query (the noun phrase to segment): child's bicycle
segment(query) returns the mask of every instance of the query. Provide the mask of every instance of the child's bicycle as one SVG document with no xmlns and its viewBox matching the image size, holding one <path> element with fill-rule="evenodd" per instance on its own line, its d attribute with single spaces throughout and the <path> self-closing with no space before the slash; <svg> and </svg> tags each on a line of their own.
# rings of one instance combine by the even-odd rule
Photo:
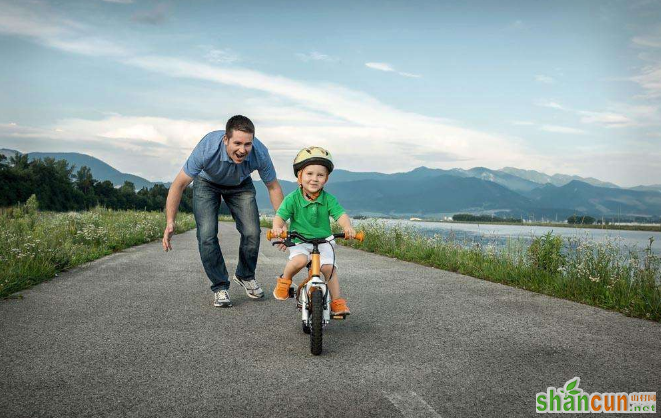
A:
<svg viewBox="0 0 661 418">
<path fill-rule="evenodd" d="M 323 328 L 330 323 L 331 316 L 330 303 L 330 295 L 326 283 L 321 276 L 320 254 L 318 248 L 319 244 L 331 243 L 324 238 L 317 238 L 309 239 L 294 231 L 283 232 L 279 237 L 284 241 L 275 241 L 272 245 L 282 244 L 288 247 L 296 245 L 291 239 L 296 238 L 303 243 L 308 243 L 313 245 L 310 262 L 308 264 L 308 276 L 297 288 L 291 287 L 289 296 L 295 298 L 297 302 L 297 307 L 301 312 L 303 332 L 310 335 L 311 352 L 314 356 L 322 353 L 322 336 Z M 358 232 L 354 239 L 362 242 L 364 238 L 364 232 Z M 345 233 L 333 234 L 334 238 L 345 239 Z M 269 229 L 266 235 L 268 240 L 275 238 Z M 332 319 L 345 319 L 346 315 L 335 315 Z"/>
</svg>

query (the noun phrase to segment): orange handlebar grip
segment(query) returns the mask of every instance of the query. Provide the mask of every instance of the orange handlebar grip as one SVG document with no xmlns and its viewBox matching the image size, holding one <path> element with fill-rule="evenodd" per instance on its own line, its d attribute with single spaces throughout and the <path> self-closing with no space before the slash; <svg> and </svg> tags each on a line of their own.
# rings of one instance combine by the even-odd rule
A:
<svg viewBox="0 0 661 418">
<path fill-rule="evenodd" d="M 271 233 L 271 230 L 267 230 L 266 235 L 267 240 L 269 240 L 269 241 L 274 238 L 279 238 L 286 239 L 287 237 L 287 233 L 288 232 L 284 231 L 278 236 L 277 237 Z"/>
<path fill-rule="evenodd" d="M 365 232 L 361 231 L 357 233 L 356 232 L 355 239 L 361 242 L 365 241 L 364 240 L 364 233 Z"/>
</svg>

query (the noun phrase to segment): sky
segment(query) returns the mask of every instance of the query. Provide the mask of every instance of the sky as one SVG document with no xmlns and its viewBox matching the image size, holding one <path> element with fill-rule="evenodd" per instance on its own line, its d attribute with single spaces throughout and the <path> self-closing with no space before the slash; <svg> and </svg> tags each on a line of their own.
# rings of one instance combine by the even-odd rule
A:
<svg viewBox="0 0 661 418">
<path fill-rule="evenodd" d="M 434 168 L 511 167 L 597 178 L 624 186 L 661 183 L 661 0 L 484 1 L 346 1 L 323 2 L 255 1 L 47 0 L 0 1 L 0 147 L 27 152 L 82 152 L 103 160 L 119 170 L 155 181 L 172 181 L 201 137 L 213 130 L 223 129 L 229 116 L 244 114 L 256 124 L 256 135 L 268 148 L 281 179 L 293 180 L 291 162 L 299 149 L 315 144 L 331 151 L 336 167 L 353 171 L 403 172 L 422 166 Z"/>
</svg>

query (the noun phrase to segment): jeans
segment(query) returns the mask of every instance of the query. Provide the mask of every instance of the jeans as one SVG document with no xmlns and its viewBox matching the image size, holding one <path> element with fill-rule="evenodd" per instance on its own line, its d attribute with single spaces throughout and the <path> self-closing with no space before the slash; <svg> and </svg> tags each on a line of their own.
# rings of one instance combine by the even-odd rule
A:
<svg viewBox="0 0 661 418">
<path fill-rule="evenodd" d="M 218 213 L 222 197 L 225 201 L 236 223 L 236 227 L 241 236 L 236 276 L 244 281 L 254 279 L 260 243 L 260 232 L 259 215 L 255 197 L 256 193 L 251 177 L 245 180 L 237 186 L 222 186 L 197 177 L 193 186 L 193 209 L 197 227 L 197 234 L 198 244 L 201 260 L 205 271 L 212 284 L 210 289 L 214 292 L 228 289 L 230 285 L 228 273 L 218 240 Z"/>
</svg>

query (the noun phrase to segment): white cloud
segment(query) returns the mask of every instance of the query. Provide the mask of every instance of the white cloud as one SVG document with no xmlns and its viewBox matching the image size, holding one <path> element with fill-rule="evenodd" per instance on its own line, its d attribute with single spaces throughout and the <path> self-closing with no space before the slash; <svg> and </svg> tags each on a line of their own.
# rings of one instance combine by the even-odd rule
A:
<svg viewBox="0 0 661 418">
<path fill-rule="evenodd" d="M 548 84 L 552 84 L 555 83 L 555 79 L 549 76 L 543 75 L 536 75 L 535 78 L 536 81 L 542 83 Z"/>
<path fill-rule="evenodd" d="M 366 67 L 377 70 L 387 72 L 394 72 L 402 76 L 412 78 L 420 78 L 423 76 L 416 74 L 396 71 L 390 64 L 387 63 L 369 62 L 364 64 Z"/>
<path fill-rule="evenodd" d="M 44 45 L 69 52 L 93 56 L 110 56 L 115 57 L 129 54 L 128 50 L 112 42 L 89 34 L 90 28 L 77 22 L 59 17 L 53 12 L 47 4 L 39 2 L 32 3 L 33 9 L 22 8 L 8 2 L 0 1 L 0 8 L 2 12 L 0 16 L 0 33 L 29 37 Z"/>
<path fill-rule="evenodd" d="M 551 101 L 540 101 L 536 103 L 538 106 L 547 107 L 560 110 L 567 110 L 566 108 L 559 104 L 555 102 Z"/>
<path fill-rule="evenodd" d="M 390 64 L 387 63 L 369 62 L 364 64 L 366 67 L 374 69 L 387 72 L 393 72 L 395 71 Z"/>
<path fill-rule="evenodd" d="M 654 126 L 661 125 L 661 115 L 658 106 L 644 105 L 631 105 L 623 103 L 610 103 L 605 111 L 593 111 L 581 110 L 569 108 L 552 101 L 540 101 L 536 103 L 539 106 L 547 107 L 563 111 L 578 116 L 581 123 L 588 124 L 594 124 L 602 126 L 606 128 L 624 128 Z"/>
<path fill-rule="evenodd" d="M 555 125 L 543 125 L 540 130 L 548 132 L 556 133 L 573 134 L 587 134 L 587 132 L 583 130 L 575 128 L 568 127 Z"/>
<path fill-rule="evenodd" d="M 647 91 L 644 97 L 651 98 L 657 98 L 661 97 L 661 63 L 654 65 L 649 65 L 644 67 L 639 75 L 631 77 L 630 80 L 638 84 Z"/>
<path fill-rule="evenodd" d="M 580 119 L 582 123 L 593 123 L 602 125 L 609 128 L 621 128 L 634 126 L 635 122 L 626 116 L 609 112 L 597 112 L 581 111 L 578 113 L 584 116 Z"/>
<path fill-rule="evenodd" d="M 321 53 L 316 51 L 312 51 L 308 54 L 304 53 L 297 53 L 296 56 L 301 60 L 305 62 L 314 61 L 336 62 L 337 58 L 332 57 L 326 54 Z"/>
<path fill-rule="evenodd" d="M 511 124 L 517 126 L 530 126 L 534 125 L 534 123 L 530 121 L 512 121 Z"/>
<path fill-rule="evenodd" d="M 240 61 L 239 55 L 229 48 L 223 49 L 211 49 L 206 53 L 205 58 L 210 62 L 220 64 L 232 64 L 236 62 Z"/>
<path fill-rule="evenodd" d="M 629 80 L 637 84 L 647 92 L 639 97 L 647 99 L 658 99 L 661 95 L 661 26 L 657 26 L 655 29 L 645 34 L 636 36 L 632 38 L 632 46 L 643 51 L 637 56 L 642 60 L 648 62 L 640 71 L 638 75 L 629 78 Z"/>
</svg>

